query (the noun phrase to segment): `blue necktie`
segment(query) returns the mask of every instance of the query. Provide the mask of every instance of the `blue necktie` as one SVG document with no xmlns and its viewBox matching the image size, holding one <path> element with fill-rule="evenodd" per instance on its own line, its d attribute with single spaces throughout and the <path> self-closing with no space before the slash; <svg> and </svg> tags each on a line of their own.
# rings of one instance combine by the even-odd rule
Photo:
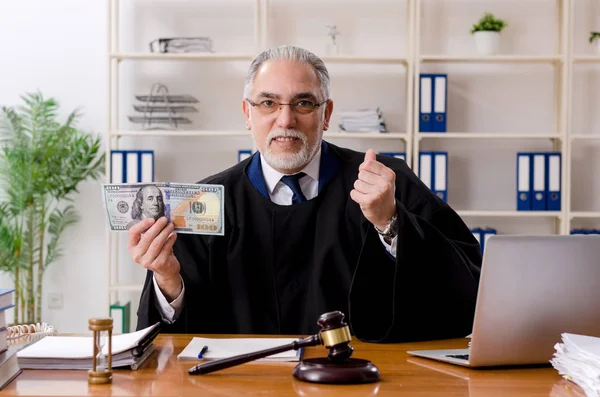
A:
<svg viewBox="0 0 600 397">
<path fill-rule="evenodd" d="M 292 203 L 294 204 L 306 201 L 306 198 L 302 192 L 299 183 L 299 179 L 305 175 L 305 173 L 301 172 L 293 175 L 286 175 L 281 178 L 281 181 L 291 189 L 293 193 L 292 199 Z"/>
</svg>

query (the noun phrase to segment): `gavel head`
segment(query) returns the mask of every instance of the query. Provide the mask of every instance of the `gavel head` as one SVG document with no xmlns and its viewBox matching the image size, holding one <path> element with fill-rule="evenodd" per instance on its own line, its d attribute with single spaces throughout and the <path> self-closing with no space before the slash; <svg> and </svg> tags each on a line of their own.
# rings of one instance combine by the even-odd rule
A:
<svg viewBox="0 0 600 397">
<path fill-rule="evenodd" d="M 338 310 L 333 312 L 325 313 L 320 316 L 317 322 L 321 328 L 319 335 L 323 345 L 329 349 L 328 358 L 334 362 L 341 362 L 347 360 L 352 354 L 354 349 L 349 344 L 352 339 L 348 325 L 344 321 L 344 314 Z"/>
</svg>

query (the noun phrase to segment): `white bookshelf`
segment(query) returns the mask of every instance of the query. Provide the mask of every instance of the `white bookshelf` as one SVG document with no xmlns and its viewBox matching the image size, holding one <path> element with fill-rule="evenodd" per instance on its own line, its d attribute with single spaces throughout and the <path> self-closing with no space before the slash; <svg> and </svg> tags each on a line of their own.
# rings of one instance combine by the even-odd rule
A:
<svg viewBox="0 0 600 397">
<path fill-rule="evenodd" d="M 415 88 L 413 98 L 413 118 L 414 122 L 412 132 L 414 136 L 413 149 L 413 170 L 418 174 L 418 156 L 425 143 L 436 142 L 435 146 L 439 148 L 450 142 L 457 140 L 466 141 L 514 141 L 514 152 L 520 151 L 522 141 L 549 141 L 553 149 L 562 153 L 562 175 L 561 186 L 565 186 L 567 173 L 565 168 L 568 163 L 567 153 L 567 101 L 569 78 L 569 19 L 568 10 L 569 0 L 552 0 L 556 5 L 556 16 L 555 27 L 557 34 L 557 44 L 554 53 L 540 54 L 461 55 L 456 54 L 437 54 L 423 53 L 421 37 L 430 26 L 422 21 L 424 0 L 415 0 L 415 64 L 414 82 Z M 462 131 L 451 131 L 440 133 L 419 131 L 419 77 L 425 67 L 431 65 L 454 65 L 452 64 L 481 65 L 497 68 L 487 73 L 493 74 L 501 65 L 509 65 L 513 68 L 526 67 L 538 64 L 554 68 L 554 80 L 548 82 L 553 85 L 557 94 L 552 112 L 554 131 L 537 131 L 519 132 L 507 130 L 502 132 Z M 562 211 L 516 211 L 516 198 L 515 200 L 515 210 L 491 211 L 480 209 L 457 210 L 458 215 L 471 219 L 475 225 L 478 218 L 549 218 L 559 221 L 554 223 L 553 233 L 568 233 L 567 206 L 563 198 Z M 458 2 L 448 6 L 465 6 L 464 2 Z M 486 11 L 493 12 L 493 6 Z M 513 3 L 515 7 L 519 7 L 519 3 Z M 516 178 L 512 173 L 508 178 Z M 450 158 L 453 152 L 448 152 Z M 448 183 L 453 183 L 450 177 Z"/>
<path fill-rule="evenodd" d="M 108 44 L 107 53 L 108 87 L 107 108 L 108 128 L 106 134 L 106 151 L 119 149 L 123 138 L 164 138 L 183 139 L 187 138 L 210 139 L 230 139 L 247 138 L 252 143 L 252 133 L 246 130 L 208 129 L 152 130 L 143 130 L 129 127 L 129 123 L 120 122 L 121 106 L 119 102 L 120 82 L 126 78 L 122 71 L 123 65 L 164 62 L 188 62 L 213 63 L 245 62 L 249 65 L 258 53 L 268 47 L 272 26 L 269 19 L 270 0 L 254 0 L 253 5 L 253 51 L 245 52 L 183 53 L 158 53 L 121 50 L 120 39 L 122 34 L 119 30 L 121 4 L 126 4 L 121 0 L 107 0 L 108 10 Z M 347 55 L 321 56 L 326 65 L 358 66 L 358 67 L 383 65 L 398 66 L 405 72 L 405 98 L 412 98 L 413 68 L 411 53 L 413 0 L 402 0 L 409 20 L 402 38 L 406 40 L 407 51 L 404 56 Z M 407 100 L 401 113 L 405 114 L 404 125 L 394 131 L 384 133 L 374 132 L 348 132 L 324 131 L 324 138 L 354 142 L 382 142 L 385 146 L 388 142 L 402 142 L 407 156 L 407 163 L 411 163 L 412 125 L 412 100 Z M 124 251 L 123 240 L 113 233 L 107 232 L 106 241 L 106 260 L 108 264 L 108 282 L 109 298 L 111 302 L 119 298 L 119 293 L 139 292 L 143 288 L 141 284 L 120 280 L 120 252 Z M 106 169 L 110 169 L 109 156 L 107 156 Z M 329 71 L 333 78 L 335 72 L 332 66 Z M 110 182 L 108 174 L 106 182 Z M 127 267 L 129 263 L 121 265 Z"/>
<path fill-rule="evenodd" d="M 555 5 L 554 31 L 557 39 L 554 51 L 543 50 L 541 54 L 522 53 L 485 56 L 456 53 L 445 54 L 423 48 L 421 34 L 432 26 L 423 23 L 422 7 L 426 0 L 403 0 L 407 10 L 408 20 L 401 40 L 406 40 L 406 53 L 398 56 L 386 55 L 365 55 L 321 56 L 333 75 L 339 64 L 346 72 L 352 67 L 366 68 L 399 67 L 404 74 L 406 103 L 393 105 L 402 107 L 402 125 L 387 133 L 325 131 L 324 139 L 338 139 L 363 145 L 370 141 L 382 144 L 401 142 L 406 152 L 408 165 L 418 174 L 418 153 L 428 144 L 443 148 L 458 145 L 511 145 L 515 153 L 527 145 L 544 145 L 562 153 L 562 173 L 561 177 L 562 211 L 519 211 L 509 208 L 502 210 L 489 210 L 451 203 L 460 216 L 471 221 L 508 218 L 527 224 L 527 220 L 552 220 L 552 234 L 568 234 L 574 219 L 600 219 L 600 211 L 571 211 L 571 148 L 573 144 L 600 141 L 600 135 L 574 133 L 571 129 L 572 115 L 571 102 L 573 65 L 578 64 L 600 65 L 600 54 L 574 54 L 572 46 L 573 16 L 573 3 L 578 0 L 545 0 L 539 3 Z M 554 88 L 555 95 L 547 116 L 552 120 L 552 128 L 528 129 L 504 128 L 499 131 L 479 129 L 432 133 L 419 131 L 419 74 L 428 68 L 458 66 L 493 75 L 504 68 L 531 73 L 531 67 L 550 69 L 552 74 L 547 83 Z M 106 151 L 117 149 L 123 137 L 153 137 L 183 139 L 193 137 L 209 140 L 247 138 L 251 143 L 251 132 L 242 129 L 148 130 L 130 129 L 119 123 L 119 81 L 123 79 L 120 67 L 124 64 L 182 61 L 218 64 L 230 62 L 249 62 L 261 51 L 271 45 L 270 41 L 277 35 L 269 18 L 270 0 L 254 0 L 252 37 L 254 41 L 251 51 L 233 52 L 171 54 L 125 51 L 119 48 L 119 0 L 107 0 L 109 11 L 107 61 L 108 79 Z M 109 291 L 139 291 L 142 286 L 119 281 L 115 276 L 118 272 L 118 251 L 124 249 L 114 235 L 107 233 L 107 262 L 109 266 Z M 443 3 L 447 7 L 463 7 L 471 0 Z M 522 31 L 518 34 L 537 35 L 536 31 Z M 531 15 L 525 18 L 545 18 L 546 16 Z M 339 100 L 335 95 L 337 86 L 333 85 L 334 101 Z M 520 7 L 522 2 L 513 2 L 514 7 Z M 107 155 L 107 170 L 111 166 Z M 358 21 L 362 15 L 355 15 Z M 451 113 L 450 117 L 460 117 Z M 511 174 L 507 178 L 516 178 Z"/>
</svg>

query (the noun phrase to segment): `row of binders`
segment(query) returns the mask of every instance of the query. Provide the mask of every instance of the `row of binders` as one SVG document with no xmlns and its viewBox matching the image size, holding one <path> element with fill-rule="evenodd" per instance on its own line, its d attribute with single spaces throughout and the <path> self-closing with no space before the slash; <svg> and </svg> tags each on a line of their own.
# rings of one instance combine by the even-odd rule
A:
<svg viewBox="0 0 600 397">
<path fill-rule="evenodd" d="M 111 150 L 111 168 L 110 166 L 111 183 L 146 183 L 154 181 L 154 151 L 150 150 Z"/>
<path fill-rule="evenodd" d="M 419 90 L 420 99 L 419 114 L 420 112 L 419 129 L 420 132 L 447 132 L 447 94 L 448 81 L 447 74 L 420 74 L 420 92 Z"/>
<path fill-rule="evenodd" d="M 561 211 L 561 152 L 519 152 L 517 155 L 517 210 L 522 211 Z"/>
<path fill-rule="evenodd" d="M 600 234 L 600 229 L 574 229 L 569 233 L 572 235 L 585 235 L 596 234 Z"/>
</svg>

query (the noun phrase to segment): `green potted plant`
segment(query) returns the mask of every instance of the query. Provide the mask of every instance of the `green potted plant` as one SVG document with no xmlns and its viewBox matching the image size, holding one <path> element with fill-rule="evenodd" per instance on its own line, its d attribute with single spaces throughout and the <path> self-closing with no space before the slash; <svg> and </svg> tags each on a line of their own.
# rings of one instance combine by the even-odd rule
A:
<svg viewBox="0 0 600 397">
<path fill-rule="evenodd" d="M 503 20 L 496 18 L 492 13 L 486 12 L 480 19 L 477 24 L 474 24 L 471 31 L 475 38 L 475 42 L 477 50 L 480 54 L 487 55 L 494 54 L 499 51 L 500 43 L 500 32 L 509 25 Z"/>
<path fill-rule="evenodd" d="M 58 120 L 59 106 L 54 99 L 45 99 L 39 92 L 22 95 L 23 105 L 15 108 L 3 107 L 0 114 L 0 270 L 10 273 L 14 281 L 15 293 L 15 324 L 27 324 L 42 321 L 42 289 L 44 272 L 61 254 L 61 237 L 66 229 L 78 221 L 78 214 L 71 202 L 80 182 L 99 179 L 104 172 L 104 154 L 100 154 L 101 140 L 76 127 L 80 114 L 77 110 L 70 113 L 64 122 Z"/>
<path fill-rule="evenodd" d="M 595 46 L 596 52 L 600 53 L 600 31 L 591 31 L 590 34 L 589 40 L 590 44 L 595 44 Z"/>
</svg>

